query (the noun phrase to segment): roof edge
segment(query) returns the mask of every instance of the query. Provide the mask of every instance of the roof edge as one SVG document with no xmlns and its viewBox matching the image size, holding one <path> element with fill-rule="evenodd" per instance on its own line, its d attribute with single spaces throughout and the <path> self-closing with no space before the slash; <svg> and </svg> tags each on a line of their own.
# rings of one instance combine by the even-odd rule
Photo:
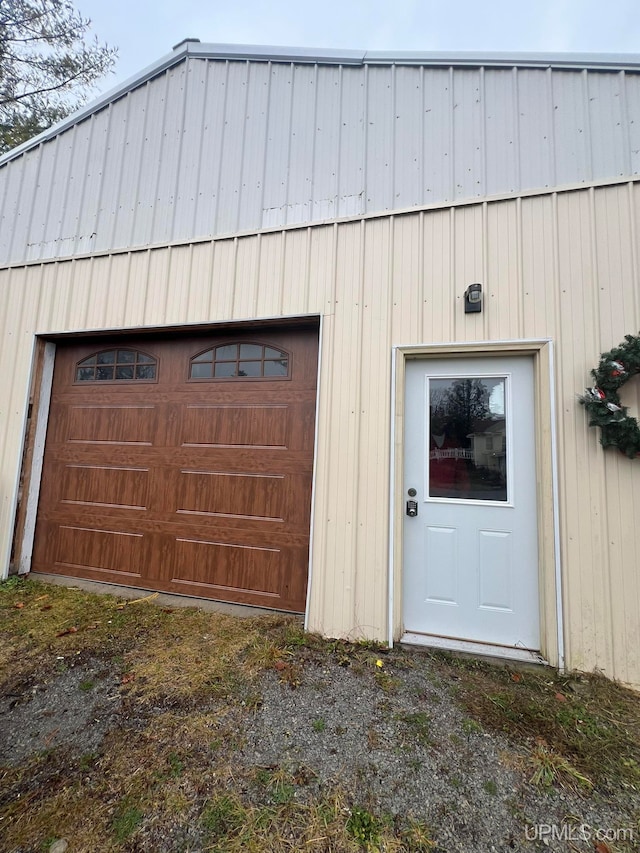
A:
<svg viewBox="0 0 640 853">
<path fill-rule="evenodd" d="M 492 67 L 553 68 L 571 70 L 640 71 L 640 54 L 524 53 L 491 52 L 478 54 L 474 52 L 371 51 L 258 45 L 242 45 L 201 43 L 194 39 L 186 39 L 175 46 L 173 51 L 121 83 L 38 135 L 0 156 L 0 167 L 40 144 L 53 138 L 188 57 L 216 60 L 226 60 L 362 66 L 367 65 L 418 65 L 436 67 Z"/>
</svg>

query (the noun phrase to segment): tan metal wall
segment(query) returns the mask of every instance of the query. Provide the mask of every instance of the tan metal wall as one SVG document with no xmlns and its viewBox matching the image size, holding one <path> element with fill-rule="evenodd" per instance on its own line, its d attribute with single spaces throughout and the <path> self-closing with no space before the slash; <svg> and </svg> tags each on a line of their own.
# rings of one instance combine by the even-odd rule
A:
<svg viewBox="0 0 640 853">
<path fill-rule="evenodd" d="M 622 681 L 640 686 L 640 528 L 635 517 L 640 493 L 640 465 L 615 452 L 603 453 L 576 400 L 601 352 L 640 329 L 639 256 L 640 183 L 591 188 L 260 234 L 254 236 L 0 270 L 0 484 L 0 555 L 8 555 L 34 333 L 199 322 L 312 313 L 324 315 L 310 627 L 329 635 L 387 637 L 388 482 L 391 345 L 550 337 L 556 342 L 560 509 L 568 666 L 588 670 L 597 668 Z M 482 315 L 463 315 L 462 292 L 473 280 L 484 283 L 486 303 Z"/>
</svg>

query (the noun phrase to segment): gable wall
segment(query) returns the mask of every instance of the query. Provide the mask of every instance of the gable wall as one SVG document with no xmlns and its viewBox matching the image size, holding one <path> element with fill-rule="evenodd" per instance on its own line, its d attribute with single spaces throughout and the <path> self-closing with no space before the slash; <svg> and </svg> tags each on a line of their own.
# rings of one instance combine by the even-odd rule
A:
<svg viewBox="0 0 640 853">
<path fill-rule="evenodd" d="M 0 264 L 186 240 L 486 196 L 632 175 L 640 172 L 640 74 L 632 72 L 557 70 L 541 68 L 460 68 L 383 65 L 350 66 L 187 58 L 79 123 L 0 167 Z"/>
<path fill-rule="evenodd" d="M 386 639 L 391 345 L 549 337 L 555 340 L 559 453 L 560 511 L 568 666 L 588 670 L 595 668 L 640 687 L 640 529 L 634 513 L 640 499 L 640 464 L 611 451 L 604 454 L 576 399 L 601 353 L 640 328 L 640 183 L 631 183 L 350 221 L 344 223 L 0 270 L 0 364 L 12 366 L 0 373 L 0 551 L 5 567 L 10 543 L 34 333 L 234 320 L 313 313 L 323 315 L 323 330 L 310 627 L 328 635 Z M 486 307 L 481 315 L 464 315 L 461 301 L 467 284 L 483 281 Z"/>
</svg>

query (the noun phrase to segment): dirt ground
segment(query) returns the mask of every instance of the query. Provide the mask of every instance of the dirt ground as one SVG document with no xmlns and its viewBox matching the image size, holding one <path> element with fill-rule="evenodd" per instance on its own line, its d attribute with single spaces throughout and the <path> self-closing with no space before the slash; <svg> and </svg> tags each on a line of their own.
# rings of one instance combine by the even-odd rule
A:
<svg viewBox="0 0 640 853">
<path fill-rule="evenodd" d="M 640 697 L 598 677 L 559 677 L 548 669 L 527 670 L 460 659 L 409 648 L 383 649 L 371 645 L 329 641 L 303 633 L 298 621 L 276 615 L 251 619 L 158 607 L 151 601 L 133 603 L 32 583 L 0 587 L 0 850 L 5 851 L 262 851 L 510 851 L 514 850 L 625 851 L 640 849 Z"/>
</svg>

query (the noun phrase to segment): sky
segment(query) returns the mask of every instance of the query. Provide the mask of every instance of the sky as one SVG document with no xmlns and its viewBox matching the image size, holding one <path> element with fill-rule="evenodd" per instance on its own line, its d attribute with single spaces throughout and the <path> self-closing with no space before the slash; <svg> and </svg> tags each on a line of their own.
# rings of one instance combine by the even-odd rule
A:
<svg viewBox="0 0 640 853">
<path fill-rule="evenodd" d="M 398 51 L 547 52 L 640 53 L 640 0 L 462 0 L 285 0 L 95 0 L 75 0 L 77 8 L 92 21 L 92 33 L 120 50 L 114 73 L 100 83 L 95 95 L 108 90 L 170 53 L 173 46 L 189 36 L 206 43 L 268 45 Z"/>
</svg>

